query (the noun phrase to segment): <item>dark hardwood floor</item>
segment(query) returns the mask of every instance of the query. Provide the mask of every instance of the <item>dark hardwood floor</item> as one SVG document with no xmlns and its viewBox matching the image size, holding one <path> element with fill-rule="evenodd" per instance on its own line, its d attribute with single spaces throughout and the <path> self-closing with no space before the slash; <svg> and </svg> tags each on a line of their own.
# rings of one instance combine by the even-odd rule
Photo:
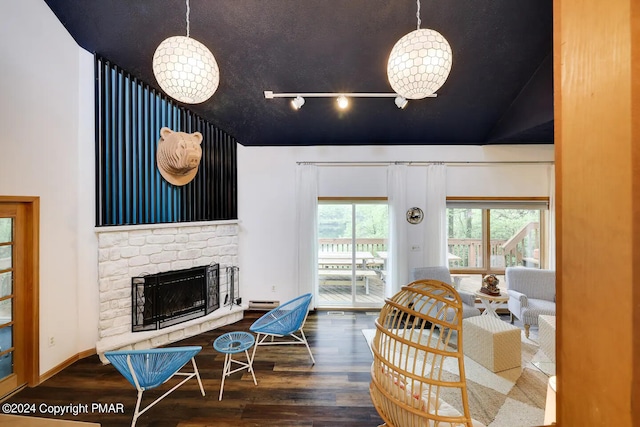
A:
<svg viewBox="0 0 640 427">
<path fill-rule="evenodd" d="M 360 329 L 373 328 L 378 312 L 345 311 L 342 316 L 334 311 L 310 312 L 304 329 L 316 360 L 313 366 L 304 346 L 275 346 L 258 348 L 254 363 L 254 370 L 258 383 L 256 387 L 246 370 L 233 374 L 226 379 L 223 400 L 218 400 L 224 356 L 212 348 L 213 341 L 223 333 L 236 330 L 248 331 L 250 326 L 263 312 L 247 311 L 243 320 L 231 325 L 177 342 L 170 345 L 200 345 L 204 349 L 195 357 L 207 396 L 202 397 L 195 379 L 189 381 L 140 417 L 136 426 L 179 426 L 183 427 L 224 426 L 375 426 L 383 424 L 371 402 L 368 389 L 372 356 Z M 97 355 L 77 362 L 37 387 L 24 389 L 5 402 L 12 403 L 34 403 L 37 410 L 43 402 L 46 407 L 88 404 L 89 413 L 56 417 L 40 413 L 35 416 L 99 423 L 103 426 L 130 426 L 136 399 L 136 391 L 111 365 L 102 365 Z M 120 403 L 124 405 L 124 413 L 91 413 L 92 403 Z M 179 380 L 172 379 L 169 383 L 144 393 L 143 406 L 162 394 Z"/>
</svg>

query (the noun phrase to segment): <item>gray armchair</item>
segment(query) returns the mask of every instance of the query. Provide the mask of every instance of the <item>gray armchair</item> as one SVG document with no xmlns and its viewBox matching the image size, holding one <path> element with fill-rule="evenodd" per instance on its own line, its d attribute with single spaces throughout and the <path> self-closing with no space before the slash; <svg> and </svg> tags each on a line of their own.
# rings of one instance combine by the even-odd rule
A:
<svg viewBox="0 0 640 427">
<path fill-rule="evenodd" d="M 411 275 L 412 281 L 419 280 L 438 280 L 453 286 L 453 282 L 448 267 L 442 266 L 436 266 L 432 267 L 425 267 L 415 268 L 411 270 Z M 463 310 L 462 317 L 466 318 L 480 315 L 481 313 L 479 309 L 475 307 L 475 295 L 466 291 L 458 290 L 458 293 L 463 303 Z"/>
<path fill-rule="evenodd" d="M 555 284 L 555 271 L 521 267 L 508 267 L 505 271 L 505 278 L 509 297 L 508 302 L 508 308 L 512 316 L 516 316 L 524 325 L 526 338 L 529 334 L 530 325 L 538 325 L 538 315 L 550 315 L 555 316 L 556 312 L 555 295 L 556 295 Z"/>
</svg>

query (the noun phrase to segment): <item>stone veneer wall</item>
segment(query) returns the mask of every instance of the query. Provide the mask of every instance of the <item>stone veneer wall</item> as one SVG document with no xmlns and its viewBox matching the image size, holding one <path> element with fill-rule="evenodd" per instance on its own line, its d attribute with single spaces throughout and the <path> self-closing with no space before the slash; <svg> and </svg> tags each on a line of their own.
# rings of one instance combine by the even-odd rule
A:
<svg viewBox="0 0 640 427">
<path fill-rule="evenodd" d="M 99 340 L 95 348 L 99 354 L 109 350 L 129 348 L 153 348 L 240 320 L 246 307 L 222 308 L 206 316 L 156 331 L 131 332 L 131 278 L 142 275 L 201 266 L 216 263 L 220 263 L 220 289 L 227 287 L 226 266 L 238 266 L 238 221 L 215 221 L 217 222 L 179 223 L 97 228 L 98 239 L 99 311 Z"/>
</svg>

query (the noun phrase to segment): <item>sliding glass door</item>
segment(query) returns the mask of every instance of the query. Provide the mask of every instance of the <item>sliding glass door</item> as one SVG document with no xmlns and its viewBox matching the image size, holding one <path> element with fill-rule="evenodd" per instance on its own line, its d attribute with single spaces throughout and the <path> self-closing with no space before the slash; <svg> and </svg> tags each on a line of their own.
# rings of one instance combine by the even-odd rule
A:
<svg viewBox="0 0 640 427">
<path fill-rule="evenodd" d="M 320 200 L 318 208 L 318 296 L 318 307 L 367 307 L 376 308 L 382 306 L 384 299 L 388 229 L 388 208 L 385 200 Z"/>
</svg>

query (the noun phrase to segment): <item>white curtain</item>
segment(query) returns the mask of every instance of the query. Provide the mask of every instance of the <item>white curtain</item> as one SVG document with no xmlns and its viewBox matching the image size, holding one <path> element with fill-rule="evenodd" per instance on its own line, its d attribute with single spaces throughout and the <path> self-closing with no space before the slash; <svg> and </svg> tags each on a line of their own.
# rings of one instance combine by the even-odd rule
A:
<svg viewBox="0 0 640 427">
<path fill-rule="evenodd" d="M 404 284 L 408 284 L 409 273 L 408 270 L 408 245 L 406 223 L 406 211 L 408 207 L 406 203 L 407 165 L 397 164 L 393 164 L 388 167 L 387 182 L 387 193 L 389 208 L 389 238 L 386 281 L 385 292 L 385 297 L 390 297 L 396 294 Z"/>
<path fill-rule="evenodd" d="M 549 193 L 548 226 L 547 250 L 548 258 L 548 269 L 555 270 L 556 268 L 556 237 L 555 214 L 556 209 L 555 196 L 555 165 L 551 165 L 549 168 Z"/>
<path fill-rule="evenodd" d="M 315 307 L 317 299 L 317 277 L 318 273 L 317 262 L 317 210 L 318 188 L 318 171 L 315 165 L 301 164 L 296 166 L 296 185 L 295 192 L 297 207 L 296 212 L 297 248 L 297 278 L 299 295 L 311 292 L 314 296 L 311 307 Z"/>
<path fill-rule="evenodd" d="M 447 238 L 446 195 L 446 166 L 442 164 L 427 165 L 426 204 L 424 211 L 425 230 L 424 241 L 424 266 L 448 266 L 447 253 L 448 253 Z"/>
</svg>

